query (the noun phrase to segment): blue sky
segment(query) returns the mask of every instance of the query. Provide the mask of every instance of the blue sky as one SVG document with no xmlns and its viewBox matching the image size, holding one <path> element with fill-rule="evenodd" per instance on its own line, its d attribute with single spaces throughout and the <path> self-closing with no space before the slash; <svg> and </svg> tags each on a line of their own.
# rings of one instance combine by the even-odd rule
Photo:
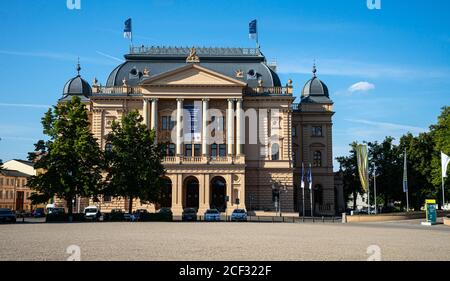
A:
<svg viewBox="0 0 450 281">
<path fill-rule="evenodd" d="M 68 10 L 65 0 L 5 0 L 0 2 L 0 11 L 2 40 L 0 46 L 0 159 L 25 158 L 37 140 L 43 137 L 40 119 L 48 107 L 56 102 L 66 81 L 75 75 L 76 60 L 80 55 L 82 66 L 82 76 L 90 82 L 95 75 L 104 85 L 108 75 L 128 51 L 128 42 L 122 37 L 123 21 L 129 17 L 133 18 L 135 44 L 188 46 L 253 47 L 255 42 L 248 39 L 248 22 L 257 18 L 262 50 L 268 59 L 277 61 L 280 76 L 284 84 L 290 77 L 294 81 L 295 95 L 298 96 L 305 82 L 310 78 L 313 61 L 317 62 L 319 78 L 327 84 L 335 104 L 334 131 L 334 156 L 346 155 L 348 144 L 355 140 L 381 140 L 387 135 L 398 137 L 409 131 L 417 133 L 427 130 L 430 124 L 435 123 L 441 107 L 450 104 L 450 19 L 448 15 L 450 0 L 411 0 L 381 0 L 381 10 L 368 10 L 365 0 L 264 1 L 116 0 L 81 0 L 81 10 Z"/>
</svg>

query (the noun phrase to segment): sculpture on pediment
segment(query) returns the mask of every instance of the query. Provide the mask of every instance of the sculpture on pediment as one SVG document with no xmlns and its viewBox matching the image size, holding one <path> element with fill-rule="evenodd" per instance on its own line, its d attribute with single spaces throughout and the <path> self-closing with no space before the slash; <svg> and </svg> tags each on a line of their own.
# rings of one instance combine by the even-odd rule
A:
<svg viewBox="0 0 450 281">
<path fill-rule="evenodd" d="M 236 78 L 243 78 L 244 77 L 243 72 L 241 69 L 239 69 L 235 71 L 235 74 Z"/>
<path fill-rule="evenodd" d="M 190 53 L 186 60 L 187 63 L 196 63 L 200 62 L 199 55 L 198 57 L 197 52 L 195 48 L 194 47 L 190 49 Z"/>
</svg>

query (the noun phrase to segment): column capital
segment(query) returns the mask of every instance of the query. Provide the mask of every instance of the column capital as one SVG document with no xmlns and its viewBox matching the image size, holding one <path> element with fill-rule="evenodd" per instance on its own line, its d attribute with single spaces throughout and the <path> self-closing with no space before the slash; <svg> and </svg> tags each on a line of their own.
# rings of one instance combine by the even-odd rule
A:
<svg viewBox="0 0 450 281">
<path fill-rule="evenodd" d="M 184 100 L 184 98 L 177 98 L 177 100 L 176 98 L 177 102 L 183 102 Z"/>
<path fill-rule="evenodd" d="M 242 103 L 243 102 L 243 98 L 238 98 L 237 97 L 236 102 Z"/>
<path fill-rule="evenodd" d="M 204 102 L 208 102 L 211 100 L 208 98 L 203 98 L 202 101 Z"/>
<path fill-rule="evenodd" d="M 153 102 L 157 102 L 160 100 L 157 98 L 151 98 L 150 100 Z"/>
<path fill-rule="evenodd" d="M 229 102 L 233 102 L 236 100 L 234 98 L 230 98 L 226 100 Z"/>
</svg>

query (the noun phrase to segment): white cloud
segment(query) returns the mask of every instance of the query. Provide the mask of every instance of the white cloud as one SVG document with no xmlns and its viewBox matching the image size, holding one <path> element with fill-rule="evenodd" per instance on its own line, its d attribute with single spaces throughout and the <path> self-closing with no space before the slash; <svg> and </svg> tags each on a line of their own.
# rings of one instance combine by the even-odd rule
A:
<svg viewBox="0 0 450 281">
<path fill-rule="evenodd" d="M 360 119 L 345 119 L 345 121 L 357 123 L 365 126 L 362 127 L 355 127 L 349 128 L 348 133 L 363 140 L 368 140 L 366 141 L 374 140 L 378 140 L 382 139 L 386 136 L 392 136 L 397 138 L 409 132 L 415 135 L 428 131 L 428 129 L 415 126 L 393 123 L 372 121 L 368 120 Z"/>
<path fill-rule="evenodd" d="M 3 107 L 18 107 L 35 108 L 42 108 L 47 109 L 51 107 L 50 105 L 38 104 L 27 104 L 9 103 L 0 103 L 0 106 Z"/>
<path fill-rule="evenodd" d="M 367 82 L 366 82 L 360 81 L 362 82 L 358 82 L 352 85 L 348 88 L 348 91 L 352 93 L 355 92 L 364 92 L 369 91 L 375 89 L 375 85 L 371 83 Z"/>
<path fill-rule="evenodd" d="M 423 79 L 428 78 L 447 78 L 450 74 L 450 69 L 446 68 L 435 68 L 437 67 L 419 68 L 413 65 L 385 64 L 360 61 L 354 61 L 350 59 L 333 59 L 321 58 L 319 64 L 319 75 L 345 76 L 358 77 L 369 79 L 387 78 L 396 80 L 413 79 L 419 78 Z M 296 58 L 294 57 L 287 61 L 279 59 L 279 73 L 292 74 L 311 74 L 311 59 Z"/>
</svg>

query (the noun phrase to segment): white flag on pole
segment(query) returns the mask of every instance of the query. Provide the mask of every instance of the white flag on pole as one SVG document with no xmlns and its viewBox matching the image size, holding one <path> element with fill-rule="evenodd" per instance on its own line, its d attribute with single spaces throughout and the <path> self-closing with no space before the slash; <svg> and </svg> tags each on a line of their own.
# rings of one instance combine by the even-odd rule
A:
<svg viewBox="0 0 450 281">
<path fill-rule="evenodd" d="M 441 153 L 441 160 L 442 174 L 442 178 L 446 178 L 447 176 L 447 168 L 450 162 L 450 157 L 442 152 Z"/>
</svg>

